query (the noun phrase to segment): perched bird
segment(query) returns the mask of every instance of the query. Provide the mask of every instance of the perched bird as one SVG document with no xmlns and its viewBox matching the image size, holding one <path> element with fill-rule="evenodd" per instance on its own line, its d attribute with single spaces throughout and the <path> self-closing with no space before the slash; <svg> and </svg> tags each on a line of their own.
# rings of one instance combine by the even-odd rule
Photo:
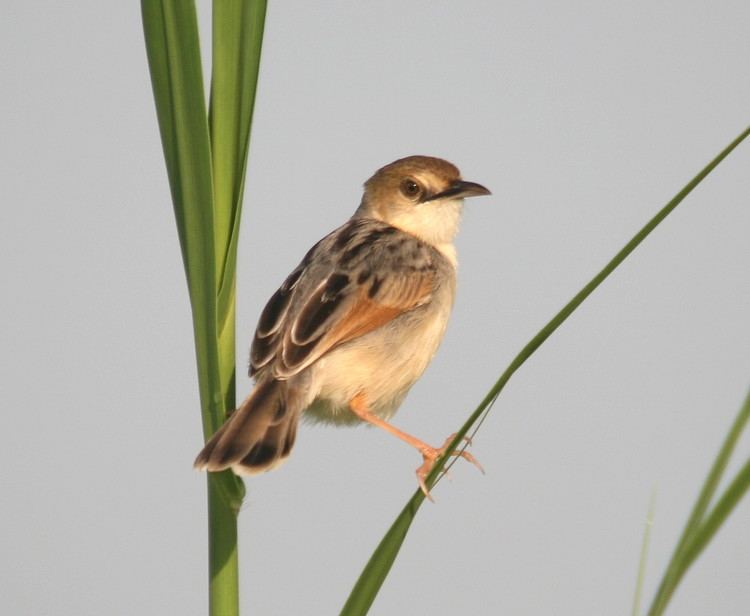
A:
<svg viewBox="0 0 750 616">
<path fill-rule="evenodd" d="M 464 198 L 491 194 L 483 185 L 462 180 L 458 168 L 443 159 L 412 155 L 380 168 L 365 184 L 362 202 L 350 220 L 315 244 L 269 300 L 260 317 L 250 351 L 250 375 L 256 378 L 256 387 L 207 443 L 195 461 L 195 468 L 213 471 L 231 469 L 240 476 L 272 469 L 288 456 L 294 443 L 300 416 L 336 424 L 370 423 L 384 429 L 416 448 L 425 461 L 417 470 L 418 483 L 429 498 L 425 478 L 452 439 L 437 449 L 402 431 L 388 422 L 434 355 L 444 335 L 455 296 L 456 254 L 453 241 L 458 229 Z M 475 463 L 474 457 L 463 451 L 458 454 Z"/>
</svg>

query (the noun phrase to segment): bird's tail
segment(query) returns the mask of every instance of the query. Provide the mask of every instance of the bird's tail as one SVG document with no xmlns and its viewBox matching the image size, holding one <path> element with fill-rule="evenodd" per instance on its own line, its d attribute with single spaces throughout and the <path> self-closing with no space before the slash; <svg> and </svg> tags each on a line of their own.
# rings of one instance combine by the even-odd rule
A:
<svg viewBox="0 0 750 616">
<path fill-rule="evenodd" d="M 301 410 L 298 399 L 287 381 L 268 379 L 258 383 L 251 393 L 209 440 L 194 462 L 195 468 L 200 470 L 219 471 L 230 468 L 238 475 L 248 475 L 270 470 L 278 465 L 289 455 L 295 440 L 297 427 Z"/>
</svg>

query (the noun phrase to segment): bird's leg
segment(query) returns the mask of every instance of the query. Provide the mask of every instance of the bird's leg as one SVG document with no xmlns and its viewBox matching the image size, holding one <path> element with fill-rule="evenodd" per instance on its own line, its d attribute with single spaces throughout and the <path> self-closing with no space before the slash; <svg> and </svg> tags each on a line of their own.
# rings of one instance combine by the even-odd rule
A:
<svg viewBox="0 0 750 616">
<path fill-rule="evenodd" d="M 386 431 L 399 438 L 418 450 L 422 455 L 424 462 L 416 471 L 417 478 L 421 489 L 425 495 L 430 501 L 434 502 L 426 484 L 426 477 L 434 466 L 438 458 L 448 453 L 448 447 L 456 434 L 449 437 L 440 448 L 434 448 L 423 441 L 397 428 L 379 417 L 370 411 L 364 393 L 359 393 L 349 403 L 350 410 L 361 419 Z M 483 472 L 483 468 L 471 454 L 465 451 L 452 450 L 448 454 L 462 457 L 476 466 Z M 471 444 L 471 440 L 465 436 L 467 443 Z"/>
</svg>

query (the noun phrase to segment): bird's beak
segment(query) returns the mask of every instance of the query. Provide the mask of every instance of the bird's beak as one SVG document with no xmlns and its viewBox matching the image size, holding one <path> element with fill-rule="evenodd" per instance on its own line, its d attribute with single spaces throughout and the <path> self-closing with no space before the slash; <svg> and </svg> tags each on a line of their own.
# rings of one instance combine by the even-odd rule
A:
<svg viewBox="0 0 750 616">
<path fill-rule="evenodd" d="M 447 189 L 437 194 L 431 196 L 427 199 L 430 201 L 447 198 L 464 198 L 468 197 L 490 195 L 491 193 L 487 188 L 477 183 L 461 180 L 457 180 Z"/>
</svg>

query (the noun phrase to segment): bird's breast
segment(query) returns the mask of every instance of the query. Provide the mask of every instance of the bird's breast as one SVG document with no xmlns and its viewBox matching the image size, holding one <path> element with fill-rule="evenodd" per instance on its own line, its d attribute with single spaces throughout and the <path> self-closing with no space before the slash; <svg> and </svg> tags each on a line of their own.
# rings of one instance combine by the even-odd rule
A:
<svg viewBox="0 0 750 616">
<path fill-rule="evenodd" d="M 339 423 L 356 423 L 360 420 L 349 410 L 348 403 L 356 395 L 363 392 L 371 410 L 385 420 L 394 414 L 411 387 L 421 376 L 435 354 L 444 335 L 452 307 L 455 284 L 452 271 L 428 303 L 401 315 L 382 327 L 333 349 L 311 367 L 311 389 L 315 391 L 314 401 L 305 413 L 307 418 L 316 421 Z"/>
</svg>

